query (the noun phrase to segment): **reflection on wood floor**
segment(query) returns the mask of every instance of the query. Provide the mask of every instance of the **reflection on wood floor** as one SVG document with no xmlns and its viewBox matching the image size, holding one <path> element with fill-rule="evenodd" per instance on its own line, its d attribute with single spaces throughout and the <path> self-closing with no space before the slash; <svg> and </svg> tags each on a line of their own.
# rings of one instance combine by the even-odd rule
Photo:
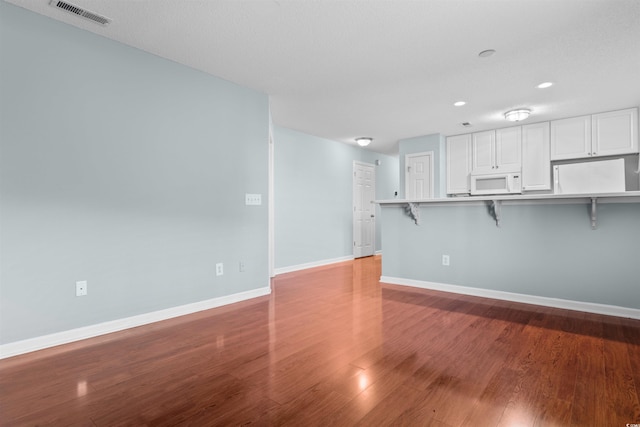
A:
<svg viewBox="0 0 640 427">
<path fill-rule="evenodd" d="M 623 426 L 627 423 L 640 423 L 640 321 L 380 284 L 380 258 L 371 257 L 279 276 L 273 281 L 273 294 L 261 298 L 0 361 L 0 425 L 112 426 L 121 425 L 252 425 L 339 426 L 364 425 L 493 426 Z"/>
</svg>

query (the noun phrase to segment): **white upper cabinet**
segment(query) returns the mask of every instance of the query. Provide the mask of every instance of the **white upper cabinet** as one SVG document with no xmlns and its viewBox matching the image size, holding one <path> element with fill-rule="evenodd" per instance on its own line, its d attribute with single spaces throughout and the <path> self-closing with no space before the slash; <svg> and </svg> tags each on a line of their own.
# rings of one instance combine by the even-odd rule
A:
<svg viewBox="0 0 640 427">
<path fill-rule="evenodd" d="M 583 116 L 573 118 L 551 121 L 550 128 L 551 160 L 557 160 L 581 158 L 591 156 L 591 116 Z"/>
<path fill-rule="evenodd" d="M 638 108 L 629 109 L 592 115 L 592 156 L 603 156 L 625 154 L 638 153 Z"/>
<path fill-rule="evenodd" d="M 573 159 L 638 153 L 638 108 L 628 109 L 561 120 L 551 121 L 551 160 Z"/>
<path fill-rule="evenodd" d="M 471 170 L 471 134 L 447 137 L 446 142 L 446 154 L 447 194 L 465 194 L 470 192 L 469 183 L 469 174 Z"/>
<path fill-rule="evenodd" d="M 522 132 L 521 126 L 501 129 L 496 130 L 496 168 L 498 172 L 519 172 L 521 169 Z"/>
<path fill-rule="evenodd" d="M 473 163 L 472 172 L 480 173 L 518 172 L 521 168 L 521 127 L 516 127 L 472 133 L 472 151 Z"/>
<path fill-rule="evenodd" d="M 479 132 L 472 134 L 472 169 L 474 173 L 484 172 L 489 173 L 495 171 L 495 130 Z"/>
<path fill-rule="evenodd" d="M 523 192 L 530 191 L 542 191 L 551 189 L 550 137 L 550 129 L 549 122 L 533 124 L 522 126 L 522 188 Z"/>
</svg>

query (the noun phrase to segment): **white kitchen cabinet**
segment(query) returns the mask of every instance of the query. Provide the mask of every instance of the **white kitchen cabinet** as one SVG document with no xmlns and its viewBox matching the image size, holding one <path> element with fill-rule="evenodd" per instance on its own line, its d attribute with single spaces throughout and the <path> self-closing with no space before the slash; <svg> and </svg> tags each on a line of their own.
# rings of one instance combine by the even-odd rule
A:
<svg viewBox="0 0 640 427">
<path fill-rule="evenodd" d="M 592 152 L 591 147 L 591 116 L 582 116 L 572 118 L 550 121 L 550 144 L 551 150 L 550 159 L 555 160 L 572 159 L 590 157 Z"/>
<path fill-rule="evenodd" d="M 550 137 L 550 126 L 548 122 L 534 124 L 522 126 L 522 188 L 523 192 L 532 191 L 542 191 L 551 189 Z"/>
<path fill-rule="evenodd" d="M 495 149 L 495 133 L 494 129 L 489 131 L 479 132 L 472 134 L 472 171 L 475 173 L 490 173 L 495 171 L 496 158 Z"/>
<path fill-rule="evenodd" d="M 604 156 L 625 154 L 638 153 L 638 108 L 632 108 L 623 110 L 597 114 L 592 115 L 592 156 Z"/>
<path fill-rule="evenodd" d="M 559 160 L 597 157 L 638 153 L 638 108 L 628 109 L 561 120 L 551 121 L 551 160 Z"/>
<path fill-rule="evenodd" d="M 484 173 L 519 172 L 521 168 L 521 127 L 516 127 L 480 132 L 472 133 L 472 171 L 475 173 Z"/>
<path fill-rule="evenodd" d="M 495 144 L 496 150 L 496 159 L 495 168 L 497 172 L 520 172 L 521 170 L 522 131 L 521 125 L 515 127 L 505 128 L 496 130 L 496 140 Z"/>
<path fill-rule="evenodd" d="M 471 134 L 447 137 L 446 142 L 446 166 L 447 188 L 447 194 L 467 194 L 470 192 L 469 183 L 469 175 L 471 171 Z"/>
</svg>

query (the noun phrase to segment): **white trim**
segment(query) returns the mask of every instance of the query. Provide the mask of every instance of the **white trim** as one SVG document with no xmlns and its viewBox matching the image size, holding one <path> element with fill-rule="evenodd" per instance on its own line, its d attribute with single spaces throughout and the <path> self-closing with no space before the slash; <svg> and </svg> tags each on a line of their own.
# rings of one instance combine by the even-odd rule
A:
<svg viewBox="0 0 640 427">
<path fill-rule="evenodd" d="M 546 297 L 470 287 L 409 279 L 381 276 L 380 282 L 385 283 L 461 294 L 537 305 L 579 311 L 607 315 L 627 318 L 640 319 L 640 309 L 631 308 L 602 304 Z"/>
<path fill-rule="evenodd" d="M 275 276 L 274 268 L 275 264 L 275 239 L 274 235 L 275 231 L 275 186 L 274 182 L 275 152 L 275 148 L 273 136 L 273 124 L 270 107 L 270 97 L 269 99 L 269 124 L 268 147 L 268 265 L 269 277 L 271 278 Z"/>
<path fill-rule="evenodd" d="M 337 263 L 354 260 L 353 254 L 348 256 L 340 257 L 339 258 L 329 259 L 290 266 L 286 267 L 276 268 L 275 273 L 276 276 L 282 274 L 288 273 L 316 267 L 324 266 Z"/>
<path fill-rule="evenodd" d="M 376 250 L 374 254 L 377 255 L 382 255 L 382 250 Z"/>
<path fill-rule="evenodd" d="M 272 290 L 269 286 L 248 291 L 174 307 L 134 316 L 101 323 L 60 332 L 10 343 L 0 345 L 0 359 L 6 358 L 34 351 L 69 343 L 144 325 L 222 306 L 270 294 Z"/>
</svg>

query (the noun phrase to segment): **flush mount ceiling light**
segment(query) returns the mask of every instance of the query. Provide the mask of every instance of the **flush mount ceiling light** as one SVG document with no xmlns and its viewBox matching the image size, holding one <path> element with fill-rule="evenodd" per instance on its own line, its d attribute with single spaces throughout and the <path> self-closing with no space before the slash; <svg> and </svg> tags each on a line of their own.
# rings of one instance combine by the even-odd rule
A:
<svg viewBox="0 0 640 427">
<path fill-rule="evenodd" d="M 479 57 L 484 58 L 489 57 L 496 53 L 497 52 L 493 49 L 489 49 L 487 50 L 481 51 L 478 55 Z"/>
<path fill-rule="evenodd" d="M 505 119 L 511 121 L 520 121 L 525 119 L 528 118 L 531 112 L 529 109 L 516 109 L 518 110 L 513 110 L 509 111 L 504 114 Z"/>
<path fill-rule="evenodd" d="M 357 144 L 363 147 L 368 146 L 373 140 L 373 138 L 369 137 L 358 137 L 360 138 L 356 138 L 355 140 Z"/>
<path fill-rule="evenodd" d="M 454 103 L 454 106 L 458 106 L 457 107 L 465 105 L 467 103 L 464 101 L 458 101 Z"/>
<path fill-rule="evenodd" d="M 537 85 L 537 89 L 538 88 L 542 89 L 550 87 L 554 84 L 551 82 L 544 82 Z"/>
</svg>

